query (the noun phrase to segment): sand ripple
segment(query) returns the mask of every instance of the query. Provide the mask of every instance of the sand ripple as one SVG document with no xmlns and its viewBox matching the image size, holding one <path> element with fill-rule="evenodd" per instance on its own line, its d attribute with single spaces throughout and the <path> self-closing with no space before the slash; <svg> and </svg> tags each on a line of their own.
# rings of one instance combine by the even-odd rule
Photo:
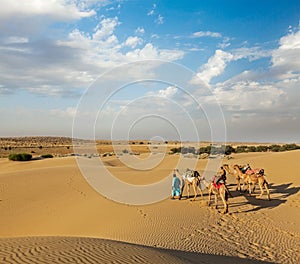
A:
<svg viewBox="0 0 300 264">
<path fill-rule="evenodd" d="M 0 263 L 85 263 L 189 263 L 189 261 L 180 258 L 158 249 L 140 246 L 116 241 L 92 238 L 64 237 L 27 237 L 25 238 L 12 238 L 0 239 Z"/>
</svg>

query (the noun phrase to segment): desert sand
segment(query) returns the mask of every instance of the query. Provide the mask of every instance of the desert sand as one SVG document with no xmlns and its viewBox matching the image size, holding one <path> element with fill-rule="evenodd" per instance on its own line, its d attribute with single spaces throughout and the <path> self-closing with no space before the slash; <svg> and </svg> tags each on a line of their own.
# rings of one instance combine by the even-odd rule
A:
<svg viewBox="0 0 300 264">
<path fill-rule="evenodd" d="M 229 213 L 224 215 L 214 208 L 207 205 L 207 191 L 204 189 L 204 198 L 198 196 L 195 202 L 190 199 L 175 200 L 167 199 L 153 204 L 136 206 L 117 203 L 104 197 L 92 188 L 82 175 L 77 165 L 76 159 L 89 159 L 85 157 L 67 157 L 21 162 L 10 161 L 6 158 L 0 159 L 0 263 L 251 263 L 255 262 L 290 263 L 300 263 L 300 183 L 299 172 L 300 150 L 276 153 L 271 152 L 234 154 L 232 159 L 220 161 L 229 165 L 250 163 L 252 167 L 264 167 L 271 193 L 271 201 L 264 195 L 260 200 L 258 188 L 253 196 L 235 191 L 235 178 L 228 174 L 228 186 L 233 197 L 229 198 Z M 161 163 L 152 170 L 140 172 L 127 167 L 115 156 L 102 158 L 104 164 L 116 177 L 128 183 L 141 185 L 159 181 L 177 165 L 178 155 L 166 155 Z M 196 167 L 202 175 L 206 168 L 207 160 L 197 160 Z M 192 162 L 194 158 L 186 158 L 186 164 Z M 222 209 L 221 200 L 218 209 Z"/>
</svg>

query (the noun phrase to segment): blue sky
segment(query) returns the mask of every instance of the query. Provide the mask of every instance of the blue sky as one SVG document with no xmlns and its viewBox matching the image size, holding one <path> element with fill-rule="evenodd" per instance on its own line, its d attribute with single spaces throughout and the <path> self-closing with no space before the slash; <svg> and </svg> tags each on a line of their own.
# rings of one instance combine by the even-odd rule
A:
<svg viewBox="0 0 300 264">
<path fill-rule="evenodd" d="M 131 138 L 150 139 L 158 136 L 165 139 L 200 140 L 217 140 L 244 141 L 300 142 L 300 91 L 300 1 L 259 0 L 221 1 L 214 0 L 200 1 L 162 1 L 58 0 L 54 1 L 30 0 L 22 2 L 15 0 L 1 0 L 0 23 L 0 136 L 47 135 L 72 136 L 72 123 L 78 116 L 83 128 L 89 127 L 86 116 L 95 116 L 97 120 L 91 120 L 96 138 Z M 121 83 L 130 80 L 139 82 L 121 88 L 113 95 L 106 98 L 105 105 L 100 105 L 109 82 L 109 72 Z M 174 82 L 164 83 L 158 78 L 170 80 L 181 66 L 183 76 L 179 70 L 174 80 L 185 80 L 188 87 L 185 91 Z M 225 125 L 226 135 L 218 135 L 212 139 L 212 123 Z M 86 109 L 80 108 L 81 96 L 88 98 L 90 91 L 94 91 L 95 105 L 86 104 Z M 118 68 L 129 63 L 138 63 L 139 67 L 134 70 Z M 183 130 L 191 119 L 196 131 Z M 83 137 L 90 137 L 85 128 L 75 133 Z M 99 77 L 108 81 L 98 87 Z M 147 60 L 160 60 L 162 63 L 148 63 Z M 223 110 L 220 116 L 218 106 Z M 166 121 L 172 119 L 172 125 Z"/>
</svg>

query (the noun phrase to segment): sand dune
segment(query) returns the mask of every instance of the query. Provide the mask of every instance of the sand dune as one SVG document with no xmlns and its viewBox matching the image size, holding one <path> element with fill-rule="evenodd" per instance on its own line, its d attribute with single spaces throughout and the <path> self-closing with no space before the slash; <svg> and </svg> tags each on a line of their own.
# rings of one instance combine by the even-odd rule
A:
<svg viewBox="0 0 300 264">
<path fill-rule="evenodd" d="M 237 154 L 233 159 L 224 161 L 231 165 L 249 163 L 254 167 L 264 167 L 271 188 L 271 201 L 267 200 L 265 195 L 262 199 L 234 192 L 234 178 L 229 175 L 228 182 L 233 198 L 229 198 L 229 214 L 223 215 L 213 208 L 207 206 L 207 192 L 202 200 L 199 196 L 195 202 L 185 199 L 180 201 L 167 199 L 151 205 L 130 206 L 113 202 L 97 193 L 82 176 L 74 158 L 59 158 L 18 163 L 0 159 L 0 262 L 15 263 L 49 263 L 73 263 L 77 261 L 83 263 L 223 263 L 249 263 L 254 260 L 278 263 L 298 263 L 300 254 L 300 196 L 299 192 L 300 180 L 298 175 L 300 151 L 272 153 Z M 104 160 L 105 165 L 120 179 L 137 184 L 147 184 L 152 181 L 158 181 L 174 168 L 176 157 L 171 155 L 166 157 L 154 170 L 155 174 L 150 171 L 139 173 L 122 165 L 116 157 L 109 157 Z M 196 164 L 198 170 L 203 174 L 207 161 L 199 160 Z M 193 161 L 187 159 L 186 164 Z"/>
<path fill-rule="evenodd" d="M 265 263 L 260 261 L 256 261 L 232 257 L 216 256 L 204 254 L 163 249 L 156 248 L 109 240 L 93 238 L 71 237 L 27 237 L 23 238 L 14 238 L 0 239 L 0 261 L 7 263 L 97 263 L 150 263 L 182 264 L 205 263 Z"/>
</svg>

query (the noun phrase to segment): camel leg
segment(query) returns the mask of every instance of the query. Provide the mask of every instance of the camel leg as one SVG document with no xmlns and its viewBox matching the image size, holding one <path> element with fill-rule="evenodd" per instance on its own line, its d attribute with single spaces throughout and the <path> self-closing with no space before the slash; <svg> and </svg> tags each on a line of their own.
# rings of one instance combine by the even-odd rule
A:
<svg viewBox="0 0 300 264">
<path fill-rule="evenodd" d="M 235 179 L 237 180 L 237 185 L 236 190 L 242 191 L 241 190 L 240 178 L 239 177 Z"/>
<path fill-rule="evenodd" d="M 259 185 L 261 193 L 259 197 L 261 198 L 263 196 L 264 192 L 263 187 L 264 183 L 259 182 Z"/>
<path fill-rule="evenodd" d="M 210 206 L 211 198 L 211 191 L 209 188 L 208 193 L 208 206 Z"/>
<path fill-rule="evenodd" d="M 261 194 L 260 197 L 262 197 L 264 193 L 264 191 L 263 187 L 265 188 L 268 196 L 268 200 L 270 201 L 271 200 L 270 195 L 270 189 L 269 191 L 267 180 L 266 182 L 265 178 L 260 186 L 261 190 Z"/>
<path fill-rule="evenodd" d="M 250 197 L 253 193 L 254 195 L 255 184 L 256 183 L 252 182 L 249 180 L 248 185 L 249 193 Z"/>
<path fill-rule="evenodd" d="M 247 187 L 250 197 L 252 195 L 252 191 L 251 186 L 252 182 L 251 182 L 250 178 L 247 178 Z"/>
<path fill-rule="evenodd" d="M 193 183 L 194 197 L 193 201 L 195 201 L 197 196 L 197 191 L 196 184 Z"/>
<path fill-rule="evenodd" d="M 256 192 L 255 191 L 256 183 L 255 185 L 255 183 L 253 184 L 252 193 Z"/>
<path fill-rule="evenodd" d="M 245 192 L 246 192 L 245 185 L 246 187 L 246 181 L 247 180 L 243 179 L 242 191 Z"/>
<path fill-rule="evenodd" d="M 242 190 L 244 192 L 246 192 L 248 188 L 248 185 L 244 182 L 246 181 L 243 181 Z M 246 187 L 247 185 L 247 189 Z"/>
<path fill-rule="evenodd" d="M 267 182 L 266 184 L 265 182 L 265 187 L 268 197 L 269 202 L 271 200 L 270 197 L 270 192 L 268 186 Z"/>
<path fill-rule="evenodd" d="M 200 187 L 198 186 L 197 186 L 201 195 L 201 198 L 203 198 L 203 193 Z"/>
<path fill-rule="evenodd" d="M 215 206 L 216 210 L 218 206 L 218 196 L 219 195 L 215 194 Z"/>
<path fill-rule="evenodd" d="M 226 190 L 225 190 L 221 193 L 220 194 L 221 198 L 224 205 L 224 208 L 222 212 L 224 214 L 228 213 L 228 206 L 227 202 L 225 198 L 225 194 Z"/>
</svg>

